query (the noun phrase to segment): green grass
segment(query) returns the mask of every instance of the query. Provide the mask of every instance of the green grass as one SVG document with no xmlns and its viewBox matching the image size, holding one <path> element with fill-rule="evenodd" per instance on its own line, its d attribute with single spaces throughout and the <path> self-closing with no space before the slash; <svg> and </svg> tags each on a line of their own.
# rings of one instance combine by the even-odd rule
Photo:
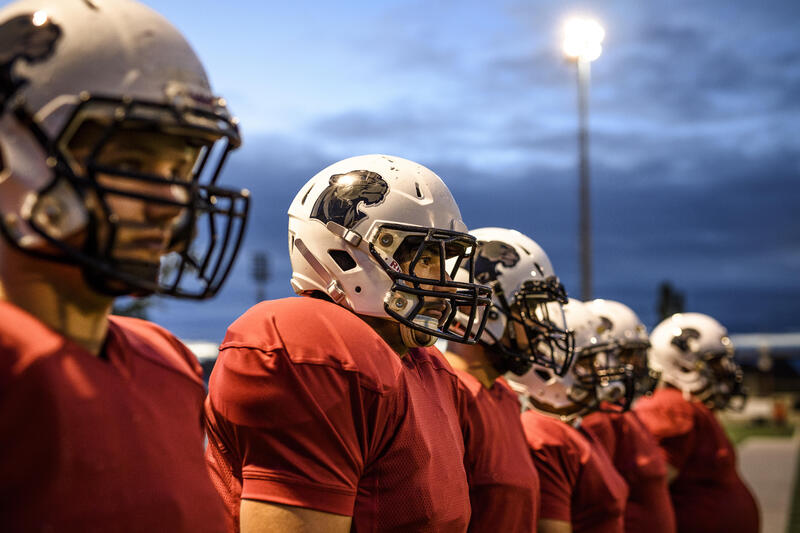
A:
<svg viewBox="0 0 800 533">
<path fill-rule="evenodd" d="M 749 422 L 745 423 L 739 422 L 737 423 L 729 423 L 725 424 L 725 429 L 729 437 L 734 444 L 739 444 L 747 438 L 756 436 L 761 437 L 792 437 L 795 427 L 790 424 L 780 426 L 771 423 L 755 424 Z"/>
<path fill-rule="evenodd" d="M 791 510 L 789 515 L 786 533 L 796 533 L 800 532 L 800 455 L 799 453 L 794 480 L 794 484 L 792 501 L 790 502 Z"/>
</svg>

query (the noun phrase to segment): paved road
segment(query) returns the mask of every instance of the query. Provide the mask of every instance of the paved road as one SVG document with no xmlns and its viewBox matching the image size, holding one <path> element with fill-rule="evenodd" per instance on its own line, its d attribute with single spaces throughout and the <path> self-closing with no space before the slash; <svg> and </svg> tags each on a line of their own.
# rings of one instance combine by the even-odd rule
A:
<svg viewBox="0 0 800 533">
<path fill-rule="evenodd" d="M 793 491 L 794 476 L 797 467 L 796 463 L 800 449 L 800 432 L 796 432 L 793 438 L 750 437 L 743 441 L 738 450 L 740 472 L 755 494 L 761 509 L 762 533 L 786 533 L 787 523 Z"/>
</svg>

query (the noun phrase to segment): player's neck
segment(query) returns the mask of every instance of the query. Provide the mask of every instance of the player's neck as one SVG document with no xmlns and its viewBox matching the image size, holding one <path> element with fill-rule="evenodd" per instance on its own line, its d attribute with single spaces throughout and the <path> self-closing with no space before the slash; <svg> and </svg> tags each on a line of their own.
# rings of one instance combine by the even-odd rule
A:
<svg viewBox="0 0 800 533">
<path fill-rule="evenodd" d="M 3 243 L 0 246 L 0 298 L 13 304 L 34 316 L 51 329 L 78 344 L 94 355 L 100 354 L 108 329 L 108 319 L 113 299 L 92 291 L 86 284 L 77 268 L 31 257 Z"/>
<path fill-rule="evenodd" d="M 479 344 L 470 345 L 450 342 L 444 355 L 453 368 L 465 371 L 477 379 L 487 389 L 491 388 L 500 375 L 490 362 L 485 348 Z"/>
<path fill-rule="evenodd" d="M 374 317 L 365 315 L 359 315 L 389 346 L 400 358 L 404 357 L 408 353 L 408 348 L 403 341 L 399 328 L 399 323 L 378 317 Z"/>
</svg>

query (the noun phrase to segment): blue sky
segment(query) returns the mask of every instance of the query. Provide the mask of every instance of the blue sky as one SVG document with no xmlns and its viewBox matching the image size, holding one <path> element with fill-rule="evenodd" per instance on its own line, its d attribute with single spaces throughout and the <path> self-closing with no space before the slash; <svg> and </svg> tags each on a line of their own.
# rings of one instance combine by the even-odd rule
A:
<svg viewBox="0 0 800 533">
<path fill-rule="evenodd" d="M 161 303 L 152 316 L 183 337 L 219 340 L 227 324 L 254 302 L 248 274 L 253 252 L 268 250 L 272 275 L 267 294 L 273 298 L 290 295 L 285 212 L 293 195 L 309 177 L 331 162 L 357 154 L 383 152 L 418 160 L 440 174 L 453 192 L 469 227 L 491 225 L 515 227 L 544 246 L 568 290 L 578 295 L 577 244 L 576 93 L 574 69 L 559 54 L 559 28 L 569 13 L 593 14 L 607 28 L 603 54 L 592 66 L 591 131 L 595 296 L 624 300 L 651 326 L 656 322 L 655 297 L 658 283 L 668 279 L 686 294 L 689 309 L 713 314 L 735 332 L 800 330 L 800 37 L 800 4 L 796 1 L 684 0 L 576 2 L 549 0 L 531 2 L 497 1 L 272 2 L 146 1 L 185 33 L 206 65 L 216 91 L 225 96 L 242 122 L 246 145 L 232 158 L 223 179 L 253 190 L 254 210 L 244 250 L 230 282 L 213 303 Z"/>
</svg>

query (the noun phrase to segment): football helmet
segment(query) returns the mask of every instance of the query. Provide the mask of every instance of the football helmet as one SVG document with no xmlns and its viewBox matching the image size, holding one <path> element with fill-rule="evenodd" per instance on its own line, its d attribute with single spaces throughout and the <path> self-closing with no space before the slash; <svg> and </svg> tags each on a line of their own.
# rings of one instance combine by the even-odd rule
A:
<svg viewBox="0 0 800 533">
<path fill-rule="evenodd" d="M 293 271 L 291 284 L 297 294 L 321 292 L 337 303 L 359 314 L 390 319 L 400 323 L 404 342 L 409 346 L 432 345 L 436 337 L 473 344 L 483 331 L 492 290 L 475 282 L 473 275 L 476 241 L 467 231 L 452 195 L 440 178 L 426 167 L 402 158 L 385 155 L 364 155 L 339 161 L 319 172 L 300 189 L 289 209 L 289 252 Z M 434 276 L 422 276 L 429 253 L 439 265 Z M 456 272 L 463 265 L 468 273 L 465 280 L 455 281 Z M 454 321 L 458 311 L 467 317 L 462 327 Z"/>
<path fill-rule="evenodd" d="M 613 345 L 601 320 L 591 312 L 585 303 L 570 298 L 563 308 L 567 325 L 574 337 L 575 358 L 572 365 L 563 377 L 556 375 L 552 370 L 535 366 L 521 377 L 508 373 L 505 377 L 521 395 L 523 406 L 531 407 L 543 412 L 559 416 L 563 420 L 570 420 L 599 409 L 602 401 L 614 406 L 622 402 L 629 404 L 627 383 L 631 378 L 631 370 L 613 365 Z"/>
<path fill-rule="evenodd" d="M 586 303 L 590 310 L 602 320 L 614 345 L 615 355 L 620 364 L 630 365 L 633 372 L 634 386 L 634 393 L 638 396 L 651 394 L 658 382 L 660 376 L 658 372 L 648 366 L 647 351 L 650 345 L 647 329 L 632 309 L 625 304 L 612 300 L 596 299 Z"/>
<path fill-rule="evenodd" d="M 5 6 L 0 13 L 0 231 L 13 246 L 28 254 L 79 266 L 89 286 L 108 295 L 159 293 L 191 298 L 213 297 L 228 274 L 241 243 L 249 204 L 248 193 L 219 187 L 216 180 L 229 153 L 241 144 L 238 127 L 224 100 L 213 95 L 201 63 L 180 33 L 166 20 L 146 6 L 130 0 L 25 0 Z M 114 211 L 112 204 L 126 203 L 141 209 L 173 209 L 177 214 L 170 220 L 168 254 L 153 262 L 127 258 L 119 252 L 119 236 L 137 224 Z M 118 145 L 131 133 L 160 135 L 186 145 L 187 169 L 181 176 L 158 174 L 121 162 L 109 163 L 109 146 Z M 154 189 L 170 191 L 170 195 L 151 193 Z"/>
<path fill-rule="evenodd" d="M 562 377 L 569 367 L 574 351 L 573 335 L 567 329 L 561 305 L 567 302 L 567 293 L 555 274 L 548 256 L 535 241 L 515 230 L 490 227 L 469 231 L 477 240 L 477 253 L 475 263 L 475 280 L 492 288 L 492 303 L 481 341 L 486 347 L 493 366 L 501 373 L 512 372 L 517 375 L 525 374 L 534 363 L 552 370 Z M 468 272 L 462 268 L 458 276 L 466 279 Z M 458 318 L 463 322 L 465 316 L 459 312 Z"/>
<path fill-rule="evenodd" d="M 734 348 L 725 327 L 712 317 L 699 313 L 678 313 L 664 320 L 654 328 L 650 336 L 651 345 L 650 358 L 652 366 L 661 372 L 661 379 L 666 383 L 682 391 L 687 396 L 703 402 L 711 408 L 718 409 L 729 407 L 738 409 L 743 407 L 746 394 L 742 386 L 743 375 L 741 369 L 733 360 Z"/>
</svg>

